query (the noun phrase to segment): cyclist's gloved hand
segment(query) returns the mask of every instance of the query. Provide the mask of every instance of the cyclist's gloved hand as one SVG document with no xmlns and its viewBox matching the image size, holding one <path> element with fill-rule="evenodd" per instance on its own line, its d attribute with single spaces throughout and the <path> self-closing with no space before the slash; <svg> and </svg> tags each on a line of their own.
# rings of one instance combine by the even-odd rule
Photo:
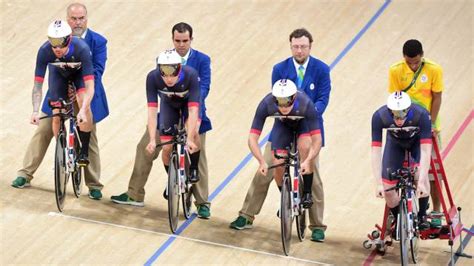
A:
<svg viewBox="0 0 474 266">
<path fill-rule="evenodd" d="M 39 113 L 37 112 L 33 112 L 30 119 L 30 123 L 34 125 L 38 125 L 39 123 Z"/>
</svg>

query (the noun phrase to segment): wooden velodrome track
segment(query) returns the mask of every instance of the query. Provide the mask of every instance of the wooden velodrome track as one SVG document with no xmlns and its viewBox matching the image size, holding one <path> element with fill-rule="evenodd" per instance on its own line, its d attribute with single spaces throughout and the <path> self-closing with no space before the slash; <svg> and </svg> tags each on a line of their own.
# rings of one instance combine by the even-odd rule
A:
<svg viewBox="0 0 474 266">
<path fill-rule="evenodd" d="M 441 111 L 443 129 L 442 140 L 445 151 L 445 165 L 456 204 L 463 207 L 462 216 L 465 226 L 472 229 L 474 218 L 472 198 L 473 182 L 473 24 L 474 4 L 473 0 L 353 1 L 128 1 L 122 0 L 84 1 L 89 10 L 89 26 L 108 38 L 108 60 L 104 77 L 111 113 L 98 127 L 102 164 L 103 199 L 97 203 L 84 196 L 77 200 L 70 191 L 63 215 L 58 215 L 54 199 L 53 152 L 51 146 L 43 163 L 35 175 L 31 188 L 20 190 L 10 187 L 35 127 L 28 123 L 31 112 L 31 90 L 37 49 L 46 39 L 46 27 L 55 18 L 65 18 L 66 1 L 50 1 L 0 0 L 1 29 L 0 88 L 0 185 L 1 233 L 0 264 L 239 264 L 289 264 L 322 263 L 344 265 L 369 264 L 382 265 L 399 263 L 398 243 L 389 249 L 384 257 L 370 257 L 371 251 L 363 249 L 361 244 L 383 213 L 383 201 L 375 198 L 370 162 L 370 119 L 374 110 L 385 102 L 387 94 L 388 66 L 401 58 L 401 48 L 405 40 L 416 37 L 424 44 L 425 56 L 439 63 L 444 69 L 445 89 Z M 321 154 L 321 171 L 325 188 L 325 222 L 328 226 L 325 244 L 294 240 L 291 257 L 282 258 L 279 221 L 275 215 L 279 202 L 277 187 L 272 185 L 262 212 L 256 219 L 252 230 L 235 231 L 228 228 L 241 206 L 257 165 L 256 160 L 244 161 L 249 152 L 246 143 L 251 121 L 257 104 L 269 90 L 272 65 L 291 55 L 287 36 L 294 29 L 303 26 L 311 31 L 315 39 L 311 54 L 331 65 L 332 91 L 329 106 L 325 113 L 327 144 Z M 193 47 L 210 55 L 212 59 L 212 83 L 207 107 L 215 129 L 207 135 L 207 149 L 210 172 L 209 188 L 212 202 L 211 220 L 192 219 L 175 238 L 170 236 L 166 202 L 161 196 L 166 180 L 161 162 L 157 160 L 147 185 L 146 207 L 140 208 L 112 204 L 109 197 L 126 191 L 132 169 L 136 145 L 143 134 L 146 120 L 145 76 L 152 68 L 159 52 L 172 46 L 170 32 L 171 26 L 180 21 L 190 22 L 195 31 Z M 450 262 L 448 241 L 421 241 L 420 257 L 422 265 L 442 265 Z M 473 245 L 467 236 L 465 253 L 474 254 Z M 472 260 L 458 258 L 458 265 L 472 265 Z"/>
</svg>

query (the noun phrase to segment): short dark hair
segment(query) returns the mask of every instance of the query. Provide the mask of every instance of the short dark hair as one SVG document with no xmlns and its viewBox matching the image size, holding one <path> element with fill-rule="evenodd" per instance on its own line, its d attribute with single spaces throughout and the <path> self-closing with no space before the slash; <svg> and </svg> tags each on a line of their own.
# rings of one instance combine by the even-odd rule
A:
<svg viewBox="0 0 474 266">
<path fill-rule="evenodd" d="M 312 41 L 313 43 L 313 38 L 310 32 L 304 28 L 298 28 L 300 29 L 295 29 L 289 36 L 289 40 L 291 43 L 292 38 L 300 38 L 304 36 L 308 38 L 311 45 Z"/>
<path fill-rule="evenodd" d="M 172 31 L 172 36 L 174 36 L 174 31 L 176 31 L 180 33 L 186 33 L 184 32 L 188 31 L 191 39 L 192 37 L 193 31 L 192 27 L 188 24 L 184 22 L 180 22 L 173 26 Z"/>
<path fill-rule="evenodd" d="M 419 55 L 423 55 L 423 50 L 421 42 L 415 39 L 411 39 L 407 41 L 406 41 L 404 45 L 403 46 L 403 55 L 411 58 L 415 57 Z"/>
</svg>

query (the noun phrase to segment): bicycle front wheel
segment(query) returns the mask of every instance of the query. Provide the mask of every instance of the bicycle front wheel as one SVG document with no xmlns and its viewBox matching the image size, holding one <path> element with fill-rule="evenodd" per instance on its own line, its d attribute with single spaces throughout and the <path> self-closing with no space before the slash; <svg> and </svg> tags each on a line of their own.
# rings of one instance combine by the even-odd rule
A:
<svg viewBox="0 0 474 266">
<path fill-rule="evenodd" d="M 173 153 L 171 156 L 170 161 L 168 177 L 168 212 L 170 228 L 173 234 L 175 233 L 178 225 L 179 219 L 179 203 L 180 199 L 179 190 L 178 164 L 177 153 Z"/>
<path fill-rule="evenodd" d="M 305 237 L 306 227 L 306 218 L 308 210 L 302 207 L 301 203 L 298 207 L 300 211 L 299 215 L 296 216 L 296 224 L 297 234 L 300 241 L 303 241 Z M 299 185 L 298 189 L 300 197 L 301 198 L 303 194 L 303 184 L 302 179 L 300 174 L 299 179 Z"/>
<path fill-rule="evenodd" d="M 293 219 L 292 215 L 291 196 L 291 186 L 289 176 L 285 174 L 282 185 L 281 194 L 281 205 L 280 209 L 281 229 L 281 236 L 284 254 L 288 256 L 290 251 L 291 241 L 291 231 Z"/>
<path fill-rule="evenodd" d="M 82 192 L 82 179 L 84 168 L 77 165 L 76 161 L 78 158 L 78 154 L 80 154 L 81 148 L 81 147 L 78 134 L 74 133 L 74 138 L 75 136 L 74 143 L 74 171 L 72 174 L 72 184 L 74 193 L 77 198 L 79 198 Z"/>
<path fill-rule="evenodd" d="M 408 238 L 409 233 L 408 220 L 407 203 L 405 199 L 401 199 L 399 207 L 398 224 L 398 228 L 400 243 L 400 247 L 401 265 L 406 266 L 404 265 L 408 265 L 408 256 L 409 236 Z"/>
<path fill-rule="evenodd" d="M 66 153 L 65 155 L 66 140 L 65 133 L 61 131 L 58 135 L 56 142 L 55 159 L 54 169 L 55 183 L 55 193 L 56 203 L 59 211 L 62 212 L 64 207 L 64 202 L 66 194 L 66 187 L 68 176 L 66 165 Z"/>
<path fill-rule="evenodd" d="M 191 215 L 191 212 L 193 200 L 193 186 L 190 184 L 186 184 L 186 188 L 185 193 L 182 194 L 182 201 L 184 217 L 187 219 L 189 219 Z"/>
</svg>

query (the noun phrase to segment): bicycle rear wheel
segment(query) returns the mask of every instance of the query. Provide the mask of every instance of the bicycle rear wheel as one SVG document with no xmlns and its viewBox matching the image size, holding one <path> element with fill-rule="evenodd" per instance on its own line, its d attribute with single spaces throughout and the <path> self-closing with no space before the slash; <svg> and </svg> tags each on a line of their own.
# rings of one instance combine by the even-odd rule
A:
<svg viewBox="0 0 474 266">
<path fill-rule="evenodd" d="M 178 162 L 177 153 L 172 153 L 170 160 L 169 170 L 168 177 L 168 212 L 170 228 L 173 233 L 175 233 L 178 225 L 179 219 L 179 204 L 180 198 L 179 191 Z"/>
<path fill-rule="evenodd" d="M 65 133 L 61 131 L 58 135 L 56 142 L 55 159 L 54 169 L 55 179 L 55 195 L 57 207 L 60 212 L 62 212 L 64 207 L 64 202 L 66 194 L 66 187 L 68 175 L 66 168 L 66 153 L 65 155 L 66 140 Z"/>
<path fill-rule="evenodd" d="M 297 234 L 300 241 L 302 241 L 305 239 L 306 225 L 306 218 L 308 210 L 302 207 L 301 203 L 298 207 L 300 211 L 299 215 L 296 216 L 296 224 Z M 303 194 L 303 184 L 301 176 L 299 178 L 299 187 L 298 189 L 300 197 L 301 198 Z"/>
<path fill-rule="evenodd" d="M 405 199 L 400 200 L 399 211 L 399 215 L 398 228 L 400 240 L 400 247 L 401 265 L 406 266 L 404 265 L 408 265 L 408 249 L 409 243 L 408 230 L 409 230 L 408 226 L 408 222 L 407 203 Z"/>
<path fill-rule="evenodd" d="M 281 220 L 281 236 L 284 254 L 288 256 L 290 251 L 291 243 L 291 231 L 293 219 L 291 209 L 292 208 L 291 203 L 291 186 L 289 176 L 285 174 L 282 185 L 281 196 L 280 218 Z"/>
</svg>

